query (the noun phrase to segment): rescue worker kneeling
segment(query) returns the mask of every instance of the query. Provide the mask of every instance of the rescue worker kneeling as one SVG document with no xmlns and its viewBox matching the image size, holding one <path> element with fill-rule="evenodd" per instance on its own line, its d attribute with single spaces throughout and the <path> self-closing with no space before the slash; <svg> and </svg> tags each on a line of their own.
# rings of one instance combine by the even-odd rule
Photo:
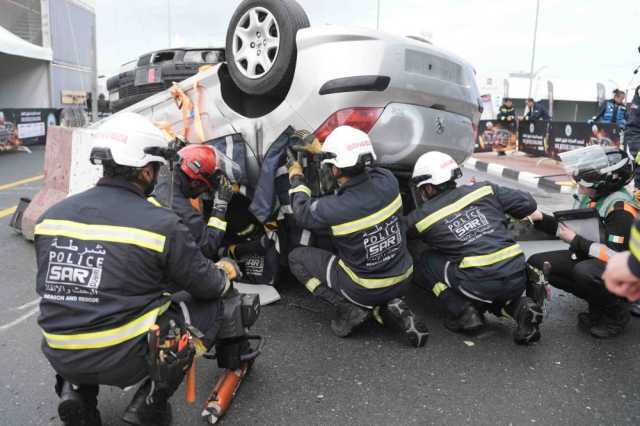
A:
<svg viewBox="0 0 640 426">
<path fill-rule="evenodd" d="M 528 259 L 528 263 L 540 271 L 545 261 L 551 264 L 549 279 L 550 284 L 588 302 L 588 311 L 578 314 L 578 325 L 596 338 L 610 338 L 621 334 L 630 320 L 629 305 L 627 301 L 608 292 L 602 278 L 609 258 L 617 253 L 628 249 L 631 231 L 639 206 L 633 195 L 624 188 L 632 179 L 634 172 L 632 160 L 626 152 L 617 148 L 595 145 L 560 154 L 566 172 L 578 183 L 579 200 L 577 209 L 594 209 L 596 219 L 592 236 L 580 235 L 551 216 L 540 213 L 532 216 L 537 228 L 558 237 L 569 245 L 568 250 L 553 251 L 535 254 Z"/>
<path fill-rule="evenodd" d="M 43 331 L 42 351 L 57 374 L 56 392 L 61 398 L 58 408 L 59 417 L 66 425 L 101 425 L 97 403 L 99 385 L 128 387 L 148 377 L 165 376 L 164 382 L 145 380 L 122 418 L 133 424 L 162 425 L 171 423 L 171 413 L 168 400 L 181 382 L 193 355 L 181 352 L 174 364 L 161 366 L 148 358 L 147 333 L 152 325 L 159 324 L 163 335 L 171 323 L 182 326 L 189 322 L 203 333 L 201 343 L 208 349 L 214 344 L 222 319 L 222 299 L 238 271 L 234 262 L 224 259 L 215 264 L 204 257 L 187 228 L 172 211 L 152 205 L 146 199 L 154 189 L 159 167 L 166 162 L 168 145 L 161 132 L 142 116 L 126 112 L 107 121 L 95 133 L 91 162 L 102 165 L 104 176 L 95 187 L 59 202 L 44 213 L 35 229 L 35 244 L 37 260 L 37 292 L 42 297 L 38 322 Z M 167 294 L 170 284 L 183 290 L 181 298 L 190 315 L 190 322 Z"/>
<path fill-rule="evenodd" d="M 175 169 L 173 179 L 169 176 L 162 178 L 148 201 L 159 206 L 171 206 L 174 212 L 178 215 L 189 230 L 206 257 L 215 261 L 218 257 L 218 252 L 227 229 L 226 214 L 229 203 L 233 196 L 232 186 L 228 179 L 222 171 L 224 162 L 231 161 L 211 146 L 203 144 L 195 144 L 184 147 L 178 153 L 178 165 Z M 198 198 L 205 194 L 212 194 L 211 214 L 206 222 L 203 213 L 202 200 Z"/>
<path fill-rule="evenodd" d="M 505 214 L 521 219 L 536 211 L 536 203 L 530 194 L 485 182 L 457 187 L 456 180 L 463 175 L 454 159 L 443 153 L 434 151 L 423 154 L 415 164 L 412 180 L 424 202 L 407 217 L 408 237 L 422 239 L 430 247 L 420 257 L 416 272 L 417 284 L 433 292 L 446 308 L 445 326 L 452 331 L 467 332 L 476 330 L 484 324 L 483 312 L 489 311 L 498 316 L 506 316 L 515 320 L 517 327 L 514 333 L 514 341 L 519 344 L 527 344 L 540 339 L 539 326 L 542 320 L 542 309 L 531 298 L 522 296 L 528 281 L 523 251 L 507 230 Z"/>
<path fill-rule="evenodd" d="M 428 329 L 411 311 L 402 298 L 413 272 L 412 259 L 407 249 L 405 234 L 401 223 L 402 203 L 397 180 L 388 170 L 371 166 L 376 158 L 372 145 L 366 133 L 348 126 L 342 126 L 335 129 L 327 138 L 322 147 L 323 167 L 327 167 L 340 186 L 335 194 L 312 199 L 310 190 L 306 185 L 301 165 L 294 161 L 289 167 L 291 204 L 295 219 L 301 227 L 317 232 L 329 231 L 337 254 L 314 247 L 298 247 L 289 254 L 289 265 L 292 273 L 312 294 L 332 306 L 333 314 L 331 327 L 336 336 L 345 337 L 374 314 L 379 322 L 395 324 L 404 332 L 410 343 L 416 347 L 423 346 L 427 341 Z"/>
</svg>

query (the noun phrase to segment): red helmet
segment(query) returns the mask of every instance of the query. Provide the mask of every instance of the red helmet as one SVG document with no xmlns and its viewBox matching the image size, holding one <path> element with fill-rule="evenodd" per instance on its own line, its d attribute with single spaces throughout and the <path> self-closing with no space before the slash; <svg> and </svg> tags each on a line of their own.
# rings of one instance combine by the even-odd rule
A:
<svg viewBox="0 0 640 426">
<path fill-rule="evenodd" d="M 178 152 L 180 159 L 180 165 L 181 169 L 190 179 L 204 183 L 211 189 L 213 189 L 213 176 L 217 169 L 218 161 L 216 149 L 210 146 L 203 144 L 193 144 L 185 147 Z"/>
</svg>

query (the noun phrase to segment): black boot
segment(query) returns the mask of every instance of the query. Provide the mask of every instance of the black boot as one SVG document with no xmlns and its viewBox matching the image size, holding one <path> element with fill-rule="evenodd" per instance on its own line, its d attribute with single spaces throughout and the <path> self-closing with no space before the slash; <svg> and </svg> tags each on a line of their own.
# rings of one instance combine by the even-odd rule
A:
<svg viewBox="0 0 640 426">
<path fill-rule="evenodd" d="M 451 331 L 456 332 L 463 332 L 467 333 L 476 331 L 484 325 L 484 322 L 482 317 L 477 310 L 471 303 L 467 303 L 461 314 L 456 316 L 448 312 L 444 322 L 445 327 Z"/>
<path fill-rule="evenodd" d="M 603 312 L 602 307 L 590 304 L 587 312 L 582 312 L 578 314 L 578 325 L 585 330 L 588 331 L 593 327 L 599 324 L 603 316 Z"/>
<path fill-rule="evenodd" d="M 152 396 L 153 403 L 146 403 L 151 389 L 151 380 L 147 379 L 139 388 L 135 394 L 132 400 L 127 407 L 122 417 L 123 421 L 130 424 L 147 426 L 156 425 L 163 426 L 171 424 L 172 418 L 171 407 L 166 398 L 161 395 L 157 392 Z"/>
<path fill-rule="evenodd" d="M 605 308 L 601 319 L 598 324 L 591 327 L 590 330 L 591 335 L 598 338 L 610 338 L 618 336 L 623 332 L 630 320 L 629 303 L 622 303 L 622 302 L 609 308 Z"/>
<path fill-rule="evenodd" d="M 313 295 L 332 306 L 333 310 L 333 318 L 331 321 L 331 329 L 338 337 L 346 337 L 357 327 L 367 321 L 371 316 L 371 311 L 360 307 L 349 302 L 340 296 L 331 289 L 324 285 L 320 285 L 314 290 Z"/>
<path fill-rule="evenodd" d="M 529 297 L 521 297 L 515 304 L 511 314 L 517 325 L 513 335 L 515 343 L 526 345 L 537 341 L 541 338 L 539 327 L 543 318 L 542 308 Z M 508 306 L 505 310 L 508 312 L 510 310 Z"/>
<path fill-rule="evenodd" d="M 423 319 L 416 316 L 407 305 L 404 300 L 398 298 L 394 298 L 381 308 L 381 313 L 383 321 L 395 324 L 398 328 L 404 332 L 410 344 L 415 347 L 423 347 L 428 341 L 429 331 Z"/>
<path fill-rule="evenodd" d="M 56 385 L 56 390 L 60 398 L 58 409 L 58 413 L 61 420 L 65 426 L 101 426 L 101 419 L 99 411 L 97 409 L 97 386 L 88 386 L 84 393 L 82 387 L 75 387 L 70 383 L 64 380 L 58 376 L 58 382 Z"/>
</svg>

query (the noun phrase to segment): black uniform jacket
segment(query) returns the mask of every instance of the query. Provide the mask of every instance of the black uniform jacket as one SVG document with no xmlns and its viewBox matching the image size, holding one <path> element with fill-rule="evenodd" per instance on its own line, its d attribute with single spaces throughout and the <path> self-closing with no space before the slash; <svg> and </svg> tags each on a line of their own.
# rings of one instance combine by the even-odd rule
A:
<svg viewBox="0 0 640 426">
<path fill-rule="evenodd" d="M 508 277 L 525 270 L 525 262 L 523 252 L 507 228 L 507 214 L 519 219 L 524 217 L 536 210 L 536 202 L 530 194 L 485 182 L 462 186 L 442 193 L 424 203 L 407 217 L 408 233 L 409 238 L 420 238 L 431 247 L 450 259 L 458 266 L 456 274 L 458 279 L 462 281 L 485 279 L 497 280 Z"/>
<path fill-rule="evenodd" d="M 223 272 L 202 255 L 188 229 L 172 211 L 153 206 L 134 185 L 118 178 L 102 178 L 95 187 L 65 199 L 48 209 L 39 220 L 34 232 L 37 266 L 36 292 L 41 296 L 39 323 L 44 335 L 43 350 L 55 369 L 58 363 L 73 367 L 79 375 L 84 372 L 98 374 L 119 366 L 138 344 L 146 345 L 147 330 L 169 306 L 169 282 L 200 300 L 213 300 L 221 297 L 230 284 Z"/>
<path fill-rule="evenodd" d="M 311 192 L 301 177 L 295 177 L 290 191 L 294 217 L 301 227 L 318 231 L 330 231 L 334 246 L 337 250 L 338 264 L 355 283 L 370 289 L 380 289 L 401 283 L 410 277 L 413 271 L 413 263 L 407 248 L 405 231 L 402 224 L 402 201 L 397 180 L 390 171 L 380 168 L 371 168 L 359 176 L 352 178 L 333 195 L 311 198 Z"/>
<path fill-rule="evenodd" d="M 213 209 L 210 217 L 206 222 L 202 212 L 196 209 L 189 198 L 185 196 L 181 189 L 185 184 L 182 180 L 187 178 L 181 173 L 176 170 L 173 182 L 173 194 L 170 190 L 172 183 L 168 176 L 160 180 L 152 195 L 148 200 L 159 207 L 168 207 L 171 202 L 173 210 L 180 218 L 189 229 L 196 242 L 206 257 L 213 260 L 218 260 L 218 252 L 227 229 L 227 223 L 225 217 L 226 212 L 221 212 Z M 172 201 L 169 199 L 173 197 Z"/>
</svg>

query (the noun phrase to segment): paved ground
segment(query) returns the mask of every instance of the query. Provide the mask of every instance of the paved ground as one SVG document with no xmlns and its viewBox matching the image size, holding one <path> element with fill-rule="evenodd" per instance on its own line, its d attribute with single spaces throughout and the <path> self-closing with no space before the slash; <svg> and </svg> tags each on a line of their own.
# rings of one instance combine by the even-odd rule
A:
<svg viewBox="0 0 640 426">
<path fill-rule="evenodd" d="M 393 332 L 371 324 L 347 340 L 333 337 L 318 305 L 298 286 L 286 281 L 281 286 L 283 300 L 265 309 L 255 329 L 269 340 L 264 353 L 243 385 L 224 423 L 229 425 L 264 424 L 473 424 L 502 425 L 540 424 L 551 425 L 640 424 L 640 388 L 636 385 L 640 370 L 638 361 L 640 325 L 635 319 L 625 337 L 612 341 L 596 341 L 577 329 L 575 316 L 585 305 L 560 291 L 555 293 L 542 329 L 543 339 L 533 347 L 518 347 L 511 342 L 511 325 L 506 321 L 491 319 L 487 328 L 481 335 L 466 337 L 452 334 L 441 326 L 441 313 L 431 302 L 428 294 L 418 290 L 411 291 L 412 305 L 426 316 L 432 332 L 428 346 L 420 349 L 410 348 Z M 52 372 L 39 350 L 40 335 L 35 322 L 34 265 L 32 245 L 7 228 L 9 217 L 0 218 L 0 347 L 3 374 L 0 383 L 0 425 L 58 425 Z M 42 153 L 0 155 L 0 185 L 41 174 Z M 100 400 L 105 425 L 120 425 L 118 417 L 134 392 L 103 388 Z M 175 401 L 177 425 L 199 424 L 199 408 L 185 405 L 181 389 Z M 19 196 L 32 195 L 39 185 L 34 183 L 0 191 L 0 211 L 16 204 Z M 199 363 L 198 400 L 202 400 L 215 379 L 216 369 L 210 361 Z M 544 209 L 551 210 L 570 204 L 568 197 L 535 192 Z M 545 242 L 523 244 L 529 253 L 560 244 Z M 487 179 L 481 174 L 465 171 L 465 178 Z M 514 184 L 489 178 L 496 183 Z"/>
</svg>

